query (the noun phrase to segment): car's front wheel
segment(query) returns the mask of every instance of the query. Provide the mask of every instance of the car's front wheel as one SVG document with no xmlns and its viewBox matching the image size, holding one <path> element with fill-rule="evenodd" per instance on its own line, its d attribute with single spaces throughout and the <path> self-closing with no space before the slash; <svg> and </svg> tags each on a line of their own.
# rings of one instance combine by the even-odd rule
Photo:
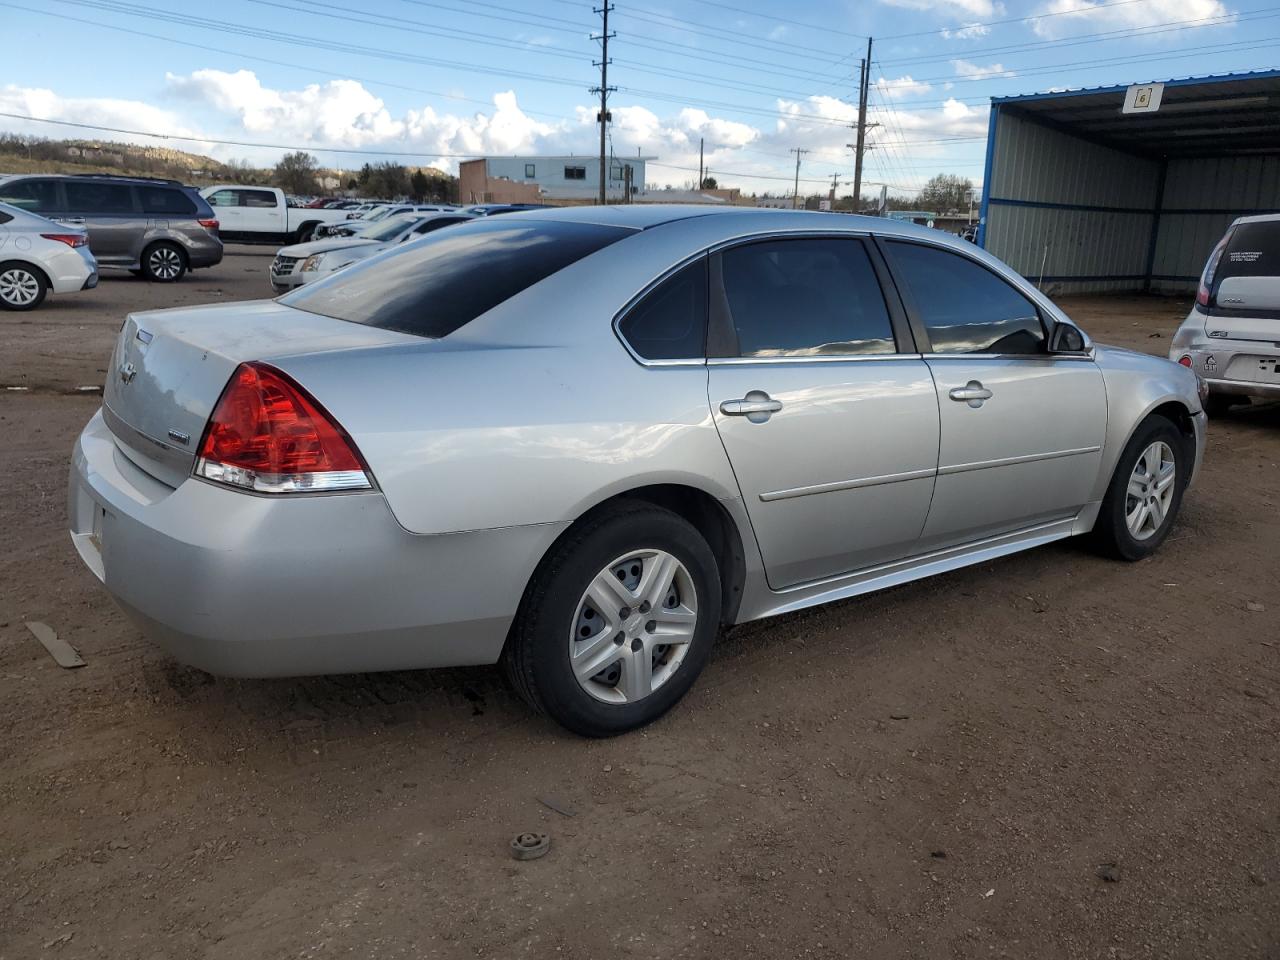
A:
<svg viewBox="0 0 1280 960">
<path fill-rule="evenodd" d="M 145 252 L 142 259 L 142 273 L 149 281 L 169 283 L 179 281 L 187 272 L 187 262 L 185 253 L 179 245 L 171 242 L 163 241 L 152 244 Z"/>
<path fill-rule="evenodd" d="M 695 527 L 671 511 L 634 501 L 608 509 L 580 523 L 553 548 L 527 589 L 503 657 L 504 670 L 522 698 L 572 731 L 587 736 L 610 736 L 647 724 L 665 713 L 687 693 L 706 663 L 720 623 L 721 585 L 715 556 Z"/>
<path fill-rule="evenodd" d="M 48 281 L 43 272 L 27 263 L 19 262 L 0 263 L 0 308 L 13 311 L 22 311 L 35 309 L 44 300 L 49 288 Z"/>
<path fill-rule="evenodd" d="M 1161 416 L 1153 415 L 1141 424 L 1123 452 L 1101 507 L 1094 531 L 1095 542 L 1107 553 L 1131 561 L 1142 559 L 1152 554 L 1166 538 L 1176 518 L 1191 466 L 1189 444 L 1173 423 Z"/>
</svg>

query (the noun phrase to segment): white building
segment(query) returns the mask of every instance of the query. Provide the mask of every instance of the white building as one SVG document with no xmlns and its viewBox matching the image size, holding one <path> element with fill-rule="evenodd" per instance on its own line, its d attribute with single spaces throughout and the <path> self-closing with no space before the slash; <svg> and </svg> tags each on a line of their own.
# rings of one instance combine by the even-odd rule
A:
<svg viewBox="0 0 1280 960">
<path fill-rule="evenodd" d="M 571 155 L 567 156 L 489 157 L 460 164 L 459 175 L 462 202 L 479 202 L 486 196 L 535 190 L 546 200 L 589 200 L 598 197 L 600 164 L 598 156 Z M 646 188 L 645 165 L 651 156 L 608 157 L 608 176 L 606 191 L 611 201 L 623 199 L 626 170 L 630 168 L 633 193 L 644 193 Z M 528 186 L 508 191 L 501 188 L 502 182 Z"/>
</svg>

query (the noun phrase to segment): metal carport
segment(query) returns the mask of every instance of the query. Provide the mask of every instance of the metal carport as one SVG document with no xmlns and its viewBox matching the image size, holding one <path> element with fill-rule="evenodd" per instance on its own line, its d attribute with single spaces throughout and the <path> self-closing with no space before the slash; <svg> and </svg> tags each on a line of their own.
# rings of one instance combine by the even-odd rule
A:
<svg viewBox="0 0 1280 960">
<path fill-rule="evenodd" d="M 1166 81 L 1156 112 L 1122 114 L 1128 86 L 992 98 L 978 242 L 1030 279 L 1057 293 L 1145 290 L 1176 292 L 1193 289 L 1207 255 L 1234 217 L 1280 210 L 1280 70 Z"/>
</svg>

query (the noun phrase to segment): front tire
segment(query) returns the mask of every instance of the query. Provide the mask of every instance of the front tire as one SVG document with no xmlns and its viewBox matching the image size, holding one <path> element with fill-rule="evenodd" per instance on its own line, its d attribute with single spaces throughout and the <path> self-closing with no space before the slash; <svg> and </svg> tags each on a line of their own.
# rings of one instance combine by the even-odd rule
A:
<svg viewBox="0 0 1280 960">
<path fill-rule="evenodd" d="M 1165 540 L 1176 518 L 1191 467 L 1189 444 L 1173 423 L 1161 416 L 1153 415 L 1140 424 L 1122 454 L 1103 502 L 1093 534 L 1096 545 L 1106 554 L 1129 561 L 1136 561 L 1151 555 Z"/>
<path fill-rule="evenodd" d="M 27 263 L 18 261 L 0 263 L 0 309 L 12 311 L 22 311 L 33 310 L 43 302 L 49 289 L 49 282 L 42 270 Z"/>
<path fill-rule="evenodd" d="M 141 264 L 142 273 L 150 282 L 170 283 L 179 282 L 187 271 L 188 267 L 185 251 L 177 244 L 167 241 L 160 241 L 149 246 L 144 252 Z"/>
<path fill-rule="evenodd" d="M 670 511 L 641 502 L 630 502 L 606 510 L 576 526 L 554 547 L 535 574 L 522 601 L 501 662 L 512 685 L 525 701 L 573 732 L 590 737 L 612 736 L 648 724 L 668 711 L 686 694 L 707 662 L 720 623 L 721 587 L 718 565 L 709 545 L 692 525 Z"/>
</svg>

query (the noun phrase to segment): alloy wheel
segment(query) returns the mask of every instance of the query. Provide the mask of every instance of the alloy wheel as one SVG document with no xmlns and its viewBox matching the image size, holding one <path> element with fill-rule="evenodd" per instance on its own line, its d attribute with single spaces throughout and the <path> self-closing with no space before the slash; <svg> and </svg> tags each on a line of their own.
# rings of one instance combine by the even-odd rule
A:
<svg viewBox="0 0 1280 960">
<path fill-rule="evenodd" d="M 153 275 L 162 280 L 173 280 L 179 275 L 182 269 L 182 262 L 180 254 L 171 247 L 161 246 L 152 251 L 148 259 L 148 264 Z"/>
<path fill-rule="evenodd" d="M 1149 445 L 1137 460 L 1127 486 L 1125 516 L 1129 533 L 1138 541 L 1147 540 L 1160 529 L 1171 507 L 1174 495 L 1177 470 L 1174 454 L 1169 444 L 1161 439 Z"/>
<path fill-rule="evenodd" d="M 26 269 L 14 267 L 0 273 L 0 299 L 11 306 L 20 307 L 28 306 L 36 300 L 39 295 L 40 289 L 39 281 L 36 276 Z"/>
<path fill-rule="evenodd" d="M 684 661 L 698 624 L 697 596 L 691 574 L 677 558 L 663 550 L 639 550 L 616 559 L 595 576 L 579 601 L 568 640 L 568 652 L 573 673 L 580 686 L 595 699 L 612 704 L 634 703 L 647 697 L 670 680 Z"/>
</svg>

